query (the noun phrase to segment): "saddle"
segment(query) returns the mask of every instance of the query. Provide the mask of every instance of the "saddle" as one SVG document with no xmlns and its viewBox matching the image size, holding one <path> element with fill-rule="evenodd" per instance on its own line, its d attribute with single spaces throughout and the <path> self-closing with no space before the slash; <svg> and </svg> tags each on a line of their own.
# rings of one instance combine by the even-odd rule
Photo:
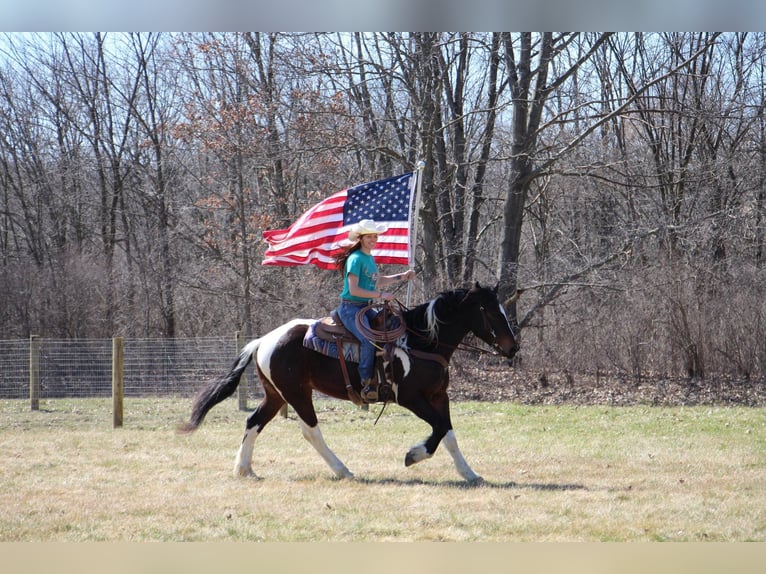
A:
<svg viewBox="0 0 766 574">
<path fill-rule="evenodd" d="M 334 343 L 337 347 L 337 356 L 339 360 L 350 399 L 357 404 L 363 404 L 362 400 L 351 385 L 346 363 L 349 357 L 344 348 L 344 344 L 359 347 L 359 340 L 343 324 L 338 315 L 337 310 L 333 310 L 330 315 L 317 321 L 313 326 L 312 337 L 328 343 Z M 384 364 L 384 357 L 390 361 L 393 355 L 394 343 L 385 343 L 383 351 L 377 353 L 375 364 L 378 381 L 378 401 L 385 402 L 395 399 L 391 382 L 387 379 Z M 315 342 L 309 346 L 315 350 L 319 350 Z M 380 342 L 375 342 L 380 346 Z"/>
<path fill-rule="evenodd" d="M 314 335 L 322 340 L 335 342 L 338 340 L 351 343 L 358 343 L 356 337 L 344 326 L 339 317 L 336 310 L 333 310 L 330 316 L 321 319 L 317 321 L 314 327 Z"/>
</svg>

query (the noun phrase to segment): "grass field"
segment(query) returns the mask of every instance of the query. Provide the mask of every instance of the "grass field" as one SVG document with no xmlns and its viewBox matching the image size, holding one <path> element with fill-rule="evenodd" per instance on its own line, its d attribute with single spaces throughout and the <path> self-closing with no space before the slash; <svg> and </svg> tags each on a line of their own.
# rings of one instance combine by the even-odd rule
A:
<svg viewBox="0 0 766 574">
<path fill-rule="evenodd" d="M 427 425 L 397 406 L 389 406 L 375 426 L 378 406 L 365 413 L 348 403 L 329 400 L 316 401 L 325 441 L 357 476 L 354 480 L 338 480 L 302 436 L 294 413 L 270 424 L 256 443 L 253 466 L 260 479 L 234 479 L 231 471 L 246 417 L 231 399 L 216 407 L 195 435 L 176 435 L 174 427 L 188 415 L 190 400 L 130 399 L 126 401 L 124 428 L 112 430 L 110 400 L 43 400 L 40 411 L 30 411 L 27 401 L 0 401 L 0 541 L 690 541 L 766 541 L 766 409 L 695 407 L 684 408 L 535 406 L 470 402 L 453 404 L 453 422 L 461 449 L 474 470 L 485 478 L 484 485 L 469 488 L 460 479 L 443 447 L 433 458 L 405 469 L 403 462 L 406 451 L 429 433 Z"/>
</svg>

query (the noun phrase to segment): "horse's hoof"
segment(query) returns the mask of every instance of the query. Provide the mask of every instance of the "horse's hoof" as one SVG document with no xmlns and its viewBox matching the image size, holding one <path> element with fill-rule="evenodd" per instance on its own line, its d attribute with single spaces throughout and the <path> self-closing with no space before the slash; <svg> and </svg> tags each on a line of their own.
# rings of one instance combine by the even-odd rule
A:
<svg viewBox="0 0 766 574">
<path fill-rule="evenodd" d="M 416 463 L 426 459 L 431 456 L 427 451 L 424 445 L 418 445 L 411 448 L 407 453 L 405 457 L 405 466 L 408 467 Z"/>
<path fill-rule="evenodd" d="M 256 477 L 256 476 L 251 467 L 236 466 L 234 470 L 234 478 L 241 478 Z"/>
<path fill-rule="evenodd" d="M 467 480 L 467 483 L 471 486 L 481 486 L 485 484 L 485 481 L 482 476 L 476 476 Z"/>
</svg>

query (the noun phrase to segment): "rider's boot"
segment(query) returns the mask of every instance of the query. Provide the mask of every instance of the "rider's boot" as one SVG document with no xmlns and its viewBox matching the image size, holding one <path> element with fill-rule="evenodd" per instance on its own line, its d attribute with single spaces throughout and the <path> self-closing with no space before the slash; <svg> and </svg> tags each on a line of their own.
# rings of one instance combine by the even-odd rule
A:
<svg viewBox="0 0 766 574">
<path fill-rule="evenodd" d="M 372 403 L 377 402 L 378 398 L 378 383 L 375 377 L 367 379 L 361 381 L 362 387 L 361 396 L 362 400 L 366 403 Z"/>
</svg>

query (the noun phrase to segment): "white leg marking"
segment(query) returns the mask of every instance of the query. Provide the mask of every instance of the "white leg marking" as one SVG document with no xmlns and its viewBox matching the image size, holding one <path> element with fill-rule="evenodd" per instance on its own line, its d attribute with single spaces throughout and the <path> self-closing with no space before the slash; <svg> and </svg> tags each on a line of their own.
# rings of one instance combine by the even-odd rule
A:
<svg viewBox="0 0 766 574">
<path fill-rule="evenodd" d="M 410 466 L 416 463 L 432 457 L 433 455 L 428 453 L 425 445 L 425 441 L 424 441 L 416 445 L 411 448 L 406 455 L 405 460 L 405 466 Z"/>
<path fill-rule="evenodd" d="M 470 482 L 477 482 L 483 479 L 473 471 L 468 464 L 462 454 L 458 446 L 456 438 L 453 430 L 449 430 L 441 442 L 452 457 L 456 468 L 459 474 L 466 480 Z"/>
<path fill-rule="evenodd" d="M 318 426 L 310 427 L 301 419 L 301 430 L 304 437 L 313 446 L 339 478 L 353 478 L 353 474 L 342 462 L 328 447 L 325 442 Z"/>
<path fill-rule="evenodd" d="M 234 472 L 234 477 L 243 477 L 256 476 L 252 469 L 252 454 L 255 441 L 259 434 L 255 428 L 247 429 L 235 461 Z"/>
</svg>

